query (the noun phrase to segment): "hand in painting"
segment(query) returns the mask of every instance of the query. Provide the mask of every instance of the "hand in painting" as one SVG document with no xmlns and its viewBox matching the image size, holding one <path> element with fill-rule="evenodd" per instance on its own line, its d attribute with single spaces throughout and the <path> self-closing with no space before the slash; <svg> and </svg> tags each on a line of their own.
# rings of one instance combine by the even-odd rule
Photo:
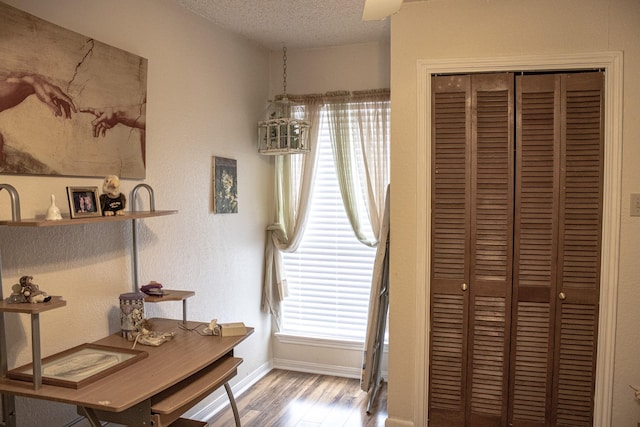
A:
<svg viewBox="0 0 640 427">
<path fill-rule="evenodd" d="M 144 129 L 146 124 L 146 103 L 142 104 L 122 107 L 109 107 L 99 108 L 87 107 L 78 109 L 80 112 L 93 114 L 96 118 L 92 121 L 94 137 L 105 136 L 107 130 L 112 128 L 118 124 L 122 124 L 133 128 Z"/>
<path fill-rule="evenodd" d="M 29 96 L 35 94 L 39 100 L 49 107 L 56 117 L 60 117 L 71 118 L 71 113 L 77 111 L 72 99 L 57 86 L 50 83 L 44 77 L 34 74 L 12 75 L 0 82 L 0 111 L 3 111 L 19 104 Z"/>
</svg>

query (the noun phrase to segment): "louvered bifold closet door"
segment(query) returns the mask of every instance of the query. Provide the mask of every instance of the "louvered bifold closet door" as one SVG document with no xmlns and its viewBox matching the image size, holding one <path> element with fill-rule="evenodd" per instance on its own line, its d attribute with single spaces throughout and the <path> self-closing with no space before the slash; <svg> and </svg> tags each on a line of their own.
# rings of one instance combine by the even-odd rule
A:
<svg viewBox="0 0 640 427">
<path fill-rule="evenodd" d="M 445 76 L 433 77 L 432 196 L 431 318 L 429 416 L 430 426 L 502 426 L 506 421 L 512 268 L 513 190 L 513 74 L 495 75 Z"/>
<path fill-rule="evenodd" d="M 511 297 L 512 283 L 514 160 L 514 78 L 512 73 L 472 76 L 472 115 L 471 210 L 469 302 L 469 327 L 467 396 L 467 426 L 504 426 L 507 419 Z"/>
<path fill-rule="evenodd" d="M 431 282 L 429 410 L 430 426 L 464 426 L 466 399 L 466 367 L 468 304 L 468 293 L 463 289 L 469 281 L 470 174 L 471 148 L 470 140 L 471 124 L 471 80 L 469 76 L 441 76 L 432 78 L 432 148 Z"/>
<path fill-rule="evenodd" d="M 560 171 L 560 76 L 552 75 L 516 76 L 516 161 L 518 168 L 516 175 L 515 212 L 513 308 L 509 414 L 511 426 L 548 426 L 550 421 L 551 396 L 553 375 L 554 317 L 556 299 L 557 253 Z"/>
<path fill-rule="evenodd" d="M 590 72 L 566 74 L 514 75 L 506 74 L 432 77 L 432 208 L 429 426 L 517 426 L 521 427 L 592 426 L 600 280 L 603 179 L 603 73 Z"/>
<path fill-rule="evenodd" d="M 552 423 L 557 426 L 592 426 L 593 416 L 600 282 L 604 152 L 603 147 L 604 77 L 602 73 L 562 75 L 561 98 L 563 114 L 561 163 L 560 228 L 558 247 L 558 279 L 556 321 L 555 369 Z"/>
<path fill-rule="evenodd" d="M 517 106 L 516 134 L 517 156 L 514 256 L 514 285 L 509 414 L 510 425 L 531 427 L 544 426 L 592 426 L 600 272 L 603 158 L 602 107 L 603 76 L 600 72 L 533 76 L 518 76 L 516 80 Z"/>
</svg>

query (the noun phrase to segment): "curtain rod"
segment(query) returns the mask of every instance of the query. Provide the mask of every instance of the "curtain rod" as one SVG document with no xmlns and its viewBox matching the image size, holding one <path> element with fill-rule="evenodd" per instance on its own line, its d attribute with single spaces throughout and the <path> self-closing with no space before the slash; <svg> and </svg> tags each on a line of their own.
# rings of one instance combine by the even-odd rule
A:
<svg viewBox="0 0 640 427">
<path fill-rule="evenodd" d="M 386 101 L 390 100 L 390 89 L 386 88 L 381 89 L 377 89 L 357 91 L 332 91 L 321 94 L 315 94 L 295 95 L 287 94 L 287 99 L 293 103 L 301 104 L 316 103 L 356 102 L 363 102 Z M 280 100 L 285 96 L 282 94 L 276 95 L 276 100 Z"/>
</svg>

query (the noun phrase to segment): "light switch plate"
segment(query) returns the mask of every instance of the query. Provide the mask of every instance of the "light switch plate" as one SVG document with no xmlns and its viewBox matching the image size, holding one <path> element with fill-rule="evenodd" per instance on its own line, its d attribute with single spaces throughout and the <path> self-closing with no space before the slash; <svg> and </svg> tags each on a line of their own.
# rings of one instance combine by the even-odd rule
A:
<svg viewBox="0 0 640 427">
<path fill-rule="evenodd" d="M 640 216 L 640 194 L 636 193 L 635 194 L 631 194 L 630 201 L 630 216 Z"/>
</svg>

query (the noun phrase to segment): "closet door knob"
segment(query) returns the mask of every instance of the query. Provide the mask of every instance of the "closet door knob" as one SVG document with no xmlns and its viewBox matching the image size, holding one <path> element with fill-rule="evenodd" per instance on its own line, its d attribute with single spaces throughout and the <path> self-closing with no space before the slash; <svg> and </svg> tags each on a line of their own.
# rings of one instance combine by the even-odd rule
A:
<svg viewBox="0 0 640 427">
<path fill-rule="evenodd" d="M 462 283 L 461 285 L 461 289 L 462 291 L 466 291 L 468 289 L 468 285 L 466 283 Z"/>
<path fill-rule="evenodd" d="M 559 295 L 559 299 L 563 301 L 566 299 L 566 296 L 564 292 L 560 292 Z"/>
</svg>

